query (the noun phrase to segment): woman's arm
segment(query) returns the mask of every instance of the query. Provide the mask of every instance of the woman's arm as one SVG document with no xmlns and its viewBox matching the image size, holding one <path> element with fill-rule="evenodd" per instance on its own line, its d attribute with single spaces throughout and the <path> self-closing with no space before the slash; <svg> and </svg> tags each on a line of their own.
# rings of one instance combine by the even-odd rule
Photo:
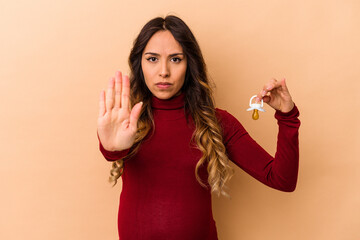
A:
<svg viewBox="0 0 360 240">
<path fill-rule="evenodd" d="M 288 192 L 294 191 L 296 186 L 298 173 L 299 161 L 299 153 L 298 130 L 301 122 L 298 120 L 299 112 L 295 105 L 289 113 L 283 113 L 276 110 L 275 117 L 278 122 L 279 127 L 276 156 L 274 158 L 269 154 L 254 140 L 250 136 L 237 119 L 227 112 L 222 110 L 218 110 L 220 120 L 223 130 L 224 141 L 229 159 L 253 177 L 266 185 L 275 189 Z"/>
<path fill-rule="evenodd" d="M 299 162 L 299 153 L 298 130 L 300 126 L 300 122 L 298 118 L 299 112 L 293 101 L 286 85 L 285 78 L 279 81 L 272 79 L 265 85 L 257 96 L 256 100 L 258 103 L 261 99 L 271 107 L 276 110 L 275 117 L 278 121 L 279 129 L 277 141 L 277 150 L 274 158 L 270 155 L 259 145 L 253 140 L 236 118 L 223 111 L 223 116 L 224 142 L 226 145 L 228 155 L 231 160 L 249 174 L 263 183 L 278 190 L 290 192 L 295 190 L 297 181 Z"/>
</svg>

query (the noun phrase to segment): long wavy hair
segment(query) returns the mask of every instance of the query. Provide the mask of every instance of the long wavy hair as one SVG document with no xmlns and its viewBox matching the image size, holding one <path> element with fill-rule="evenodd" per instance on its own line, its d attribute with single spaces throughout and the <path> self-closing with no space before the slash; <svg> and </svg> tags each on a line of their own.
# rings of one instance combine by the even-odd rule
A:
<svg viewBox="0 0 360 240">
<path fill-rule="evenodd" d="M 234 175 L 234 170 L 230 167 L 222 137 L 222 130 L 216 117 L 216 113 L 212 91 L 208 77 L 205 63 L 199 46 L 194 36 L 188 26 L 179 18 L 173 15 L 169 15 L 164 18 L 158 17 L 151 20 L 144 26 L 135 40 L 129 57 L 131 94 L 131 106 L 140 101 L 144 102 L 138 122 L 138 129 L 135 141 L 130 151 L 127 156 L 114 162 L 110 174 L 109 181 L 114 183 L 113 187 L 117 183 L 117 179 L 122 175 L 124 168 L 124 161 L 130 160 L 137 152 L 141 143 L 154 127 L 154 122 L 152 113 L 151 102 L 152 94 L 145 84 L 144 76 L 142 71 L 141 60 L 143 51 L 149 40 L 157 31 L 166 30 L 170 31 L 175 39 L 180 44 L 187 59 L 187 67 L 184 84 L 181 90 L 184 94 L 185 108 L 185 112 L 191 115 L 195 126 L 195 130 L 192 137 L 192 141 L 202 153 L 202 156 L 196 164 L 195 172 L 195 176 L 200 185 L 206 188 L 209 186 L 204 184 L 198 174 L 199 169 L 203 164 L 207 163 L 208 183 L 211 188 L 211 193 L 215 192 L 218 196 L 223 195 L 229 197 L 225 190 L 225 183 Z"/>
</svg>

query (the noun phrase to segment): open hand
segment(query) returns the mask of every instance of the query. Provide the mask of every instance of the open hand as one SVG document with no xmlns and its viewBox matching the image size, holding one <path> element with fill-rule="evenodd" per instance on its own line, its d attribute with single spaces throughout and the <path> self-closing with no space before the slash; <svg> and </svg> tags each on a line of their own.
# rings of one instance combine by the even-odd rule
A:
<svg viewBox="0 0 360 240">
<path fill-rule="evenodd" d="M 98 131 L 99 138 L 104 148 L 109 151 L 121 151 L 129 148 L 134 144 L 137 127 L 137 123 L 141 112 L 142 102 L 136 104 L 131 110 L 129 105 L 130 101 L 130 84 L 128 76 L 122 77 L 122 72 L 117 71 L 114 77 L 109 80 L 107 92 L 101 91 L 99 103 L 99 114 L 97 123 L 98 127 L 97 131 Z"/>
</svg>

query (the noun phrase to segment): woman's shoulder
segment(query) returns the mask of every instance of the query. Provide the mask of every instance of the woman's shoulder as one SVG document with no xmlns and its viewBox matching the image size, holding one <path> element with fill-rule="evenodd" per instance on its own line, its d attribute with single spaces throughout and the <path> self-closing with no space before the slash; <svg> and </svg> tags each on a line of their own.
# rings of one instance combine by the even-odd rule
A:
<svg viewBox="0 0 360 240">
<path fill-rule="evenodd" d="M 219 123 L 222 128 L 224 141 L 225 143 L 231 139 L 234 135 L 242 136 L 243 135 L 248 133 L 238 119 L 231 114 L 225 110 L 217 108 L 216 109 L 216 116 Z"/>
<path fill-rule="evenodd" d="M 239 122 L 237 118 L 236 118 L 231 114 L 227 111 L 223 109 L 217 108 L 216 109 L 216 116 L 219 122 L 227 125 L 233 123 Z"/>
</svg>

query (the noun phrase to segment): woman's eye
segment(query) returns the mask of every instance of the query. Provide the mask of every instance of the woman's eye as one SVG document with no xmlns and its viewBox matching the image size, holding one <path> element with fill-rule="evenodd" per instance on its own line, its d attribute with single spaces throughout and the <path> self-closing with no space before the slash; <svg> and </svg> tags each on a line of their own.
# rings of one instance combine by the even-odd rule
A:
<svg viewBox="0 0 360 240">
<path fill-rule="evenodd" d="M 151 62 L 155 62 L 156 61 L 156 57 L 150 57 L 146 59 Z"/>
<path fill-rule="evenodd" d="M 174 58 L 172 58 L 171 61 L 176 62 L 180 62 L 183 60 L 177 57 Z"/>
</svg>

